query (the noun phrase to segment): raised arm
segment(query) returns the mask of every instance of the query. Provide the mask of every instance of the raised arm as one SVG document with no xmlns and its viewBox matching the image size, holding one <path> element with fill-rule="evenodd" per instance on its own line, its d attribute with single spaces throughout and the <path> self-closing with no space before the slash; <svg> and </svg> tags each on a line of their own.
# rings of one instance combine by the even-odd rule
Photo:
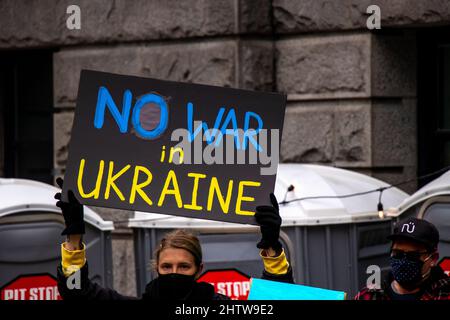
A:
<svg viewBox="0 0 450 320">
<path fill-rule="evenodd" d="M 274 194 L 271 192 L 270 197 L 271 206 L 257 206 L 255 214 L 255 219 L 260 227 L 262 238 L 257 244 L 257 248 L 261 249 L 260 254 L 264 264 L 264 269 L 262 277 L 264 279 L 276 281 L 294 283 L 292 271 L 279 238 L 280 231 L 282 220 L 280 216 L 278 202 Z"/>
<path fill-rule="evenodd" d="M 61 234 L 66 236 L 66 240 L 61 246 L 61 262 L 57 269 L 58 289 L 61 296 L 64 300 L 127 300 L 136 298 L 124 296 L 111 289 L 102 288 L 101 286 L 91 281 L 88 276 L 88 266 L 85 254 L 85 246 L 81 239 L 85 233 L 84 212 L 83 206 L 79 203 L 71 190 L 68 190 L 68 202 L 61 201 L 61 192 L 55 193 L 55 199 L 58 200 L 56 204 L 61 210 L 64 218 L 66 227 Z M 56 182 L 62 189 L 63 185 L 63 180 L 59 177 Z"/>
</svg>

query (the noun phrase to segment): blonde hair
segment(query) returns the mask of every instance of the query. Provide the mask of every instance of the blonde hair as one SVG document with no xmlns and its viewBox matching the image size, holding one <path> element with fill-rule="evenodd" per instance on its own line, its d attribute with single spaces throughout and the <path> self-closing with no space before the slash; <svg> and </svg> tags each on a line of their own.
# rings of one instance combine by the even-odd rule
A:
<svg viewBox="0 0 450 320">
<path fill-rule="evenodd" d="M 187 251 L 193 255 L 196 267 L 199 268 L 202 262 L 202 251 L 201 247 L 200 242 L 197 236 L 192 233 L 182 229 L 178 229 L 168 233 L 164 236 L 154 254 L 154 258 L 152 262 L 153 269 L 157 272 L 157 267 L 159 262 L 159 258 L 160 254 L 163 250 L 168 248 L 183 249 Z"/>
</svg>

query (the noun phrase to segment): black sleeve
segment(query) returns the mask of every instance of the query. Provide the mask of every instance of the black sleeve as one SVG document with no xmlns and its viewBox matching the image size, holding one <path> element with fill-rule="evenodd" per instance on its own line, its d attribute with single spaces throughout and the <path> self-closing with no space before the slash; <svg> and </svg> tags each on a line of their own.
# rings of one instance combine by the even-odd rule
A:
<svg viewBox="0 0 450 320">
<path fill-rule="evenodd" d="M 68 286 L 67 279 L 63 273 L 61 263 L 57 269 L 57 275 L 58 289 L 61 296 L 63 300 L 136 300 L 137 298 L 125 296 L 120 294 L 114 290 L 105 288 L 103 288 L 99 285 L 91 281 L 88 277 L 88 266 L 87 262 L 80 270 L 80 275 L 79 288 L 76 288 L 76 285 L 72 290 Z M 75 279 L 71 283 L 76 284 Z"/>
<path fill-rule="evenodd" d="M 231 300 L 231 298 L 225 295 L 219 293 L 215 293 L 212 300 Z"/>
<path fill-rule="evenodd" d="M 262 279 L 273 281 L 283 282 L 290 283 L 295 283 L 293 278 L 293 274 L 291 266 L 290 265 L 286 274 L 281 274 L 279 275 L 270 273 L 265 270 L 264 270 L 262 275 Z"/>
</svg>

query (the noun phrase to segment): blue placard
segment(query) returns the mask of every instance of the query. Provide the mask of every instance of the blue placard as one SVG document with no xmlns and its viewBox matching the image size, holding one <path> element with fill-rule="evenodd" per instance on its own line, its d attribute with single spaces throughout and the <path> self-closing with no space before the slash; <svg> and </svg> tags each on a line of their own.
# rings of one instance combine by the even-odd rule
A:
<svg viewBox="0 0 450 320">
<path fill-rule="evenodd" d="M 251 285 L 248 300 L 345 300 L 346 296 L 345 292 L 331 290 L 313 287 L 293 284 L 260 279 L 252 278 L 251 281 Z"/>
</svg>

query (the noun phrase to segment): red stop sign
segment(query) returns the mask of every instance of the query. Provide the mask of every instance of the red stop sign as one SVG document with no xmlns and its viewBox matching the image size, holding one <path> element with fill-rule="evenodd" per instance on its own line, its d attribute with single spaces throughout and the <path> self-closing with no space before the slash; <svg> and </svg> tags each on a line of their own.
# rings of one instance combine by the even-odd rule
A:
<svg viewBox="0 0 450 320">
<path fill-rule="evenodd" d="M 444 257 L 439 263 L 439 265 L 445 273 L 449 276 L 450 276 L 450 257 Z"/>
<path fill-rule="evenodd" d="M 0 300 L 62 300 L 57 288 L 57 282 L 55 278 L 47 273 L 43 275 L 24 275 L 16 278 L 1 288 L 0 295 Z"/>
<path fill-rule="evenodd" d="M 223 294 L 229 297 L 234 300 L 247 300 L 248 295 L 250 287 L 250 277 L 243 273 L 235 269 L 221 269 L 217 270 L 209 270 L 199 277 L 198 282 L 207 282 L 213 285 L 217 293 Z"/>
</svg>

